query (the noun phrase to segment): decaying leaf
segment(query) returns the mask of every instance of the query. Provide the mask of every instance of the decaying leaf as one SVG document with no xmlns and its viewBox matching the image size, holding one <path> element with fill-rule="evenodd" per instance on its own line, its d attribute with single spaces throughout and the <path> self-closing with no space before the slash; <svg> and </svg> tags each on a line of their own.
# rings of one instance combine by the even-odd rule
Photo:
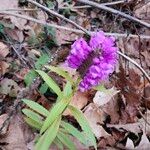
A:
<svg viewBox="0 0 150 150">
<path fill-rule="evenodd" d="M 18 115 L 17 115 L 11 120 L 7 133 L 7 135 L 1 138 L 0 141 L 2 143 L 6 143 L 8 144 L 4 145 L 3 146 L 4 149 L 13 150 L 27 150 L 27 142 L 29 142 L 33 139 L 33 135 L 26 125 L 23 123 L 23 119 Z"/>
<path fill-rule="evenodd" d="M 113 87 L 110 89 L 108 89 L 104 91 L 97 91 L 94 98 L 93 97 L 93 102 L 99 106 L 102 106 L 107 103 L 114 98 L 114 96 L 118 93 L 120 92 Z"/>
<path fill-rule="evenodd" d="M 8 115 L 6 114 L 4 114 L 0 116 L 0 128 L 2 128 L 6 119 L 7 119 Z M 3 129 L 2 130 L 1 132 L 0 130 L 0 136 L 3 136 L 7 133 L 8 123 L 6 123 Z"/>
<path fill-rule="evenodd" d="M 0 42 L 0 57 L 1 57 L 5 58 L 8 54 L 9 53 L 9 49 L 7 45 L 6 45 L 2 42 Z"/>
<path fill-rule="evenodd" d="M 77 91 L 73 97 L 70 104 L 73 106 L 74 106 L 79 109 L 82 109 L 85 105 L 86 107 L 86 105 L 88 101 L 88 95 L 83 93 L 79 91 Z M 71 115 L 70 111 L 67 109 L 64 113 L 63 115 Z"/>
<path fill-rule="evenodd" d="M 20 89 L 18 85 L 15 81 L 11 79 L 6 78 L 4 79 L 0 82 L 0 93 L 3 94 L 8 95 L 12 97 L 16 97 L 18 92 L 19 92 Z"/>
<path fill-rule="evenodd" d="M 0 76 L 1 74 L 4 75 L 6 73 L 8 69 L 10 64 L 5 62 L 6 61 L 0 61 Z"/>
<path fill-rule="evenodd" d="M 105 138 L 109 136 L 110 136 L 104 129 L 101 125 L 102 125 L 105 118 L 103 117 L 105 117 L 103 113 L 100 109 L 96 107 L 94 103 L 90 103 L 85 109 L 84 114 L 88 121 L 90 126 L 92 129 L 92 130 L 97 138 L 98 139 L 101 137 L 105 137 Z"/>
</svg>

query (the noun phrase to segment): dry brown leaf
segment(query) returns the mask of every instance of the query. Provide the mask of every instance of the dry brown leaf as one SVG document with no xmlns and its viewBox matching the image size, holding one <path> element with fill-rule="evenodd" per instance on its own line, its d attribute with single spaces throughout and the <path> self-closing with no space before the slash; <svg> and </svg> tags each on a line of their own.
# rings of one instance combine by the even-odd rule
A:
<svg viewBox="0 0 150 150">
<path fill-rule="evenodd" d="M 136 17 L 145 21 L 149 23 L 150 23 L 150 2 L 143 5 L 144 6 L 138 5 L 134 12 Z"/>
<path fill-rule="evenodd" d="M 108 102 L 99 108 L 103 109 L 101 110 L 103 111 L 108 115 L 110 116 L 111 122 L 112 123 L 118 123 L 119 121 L 120 116 L 118 112 L 119 112 L 118 97 L 117 95 L 114 97 Z"/>
<path fill-rule="evenodd" d="M 85 105 L 86 107 L 86 105 L 88 101 L 88 95 L 79 91 L 77 91 L 74 95 L 72 99 L 70 104 L 75 107 L 79 109 L 82 109 Z M 65 115 L 71 115 L 71 113 L 68 108 L 64 113 L 63 115 L 67 116 Z"/>
<path fill-rule="evenodd" d="M 23 31 L 22 31 L 18 29 L 8 29 L 7 27 L 7 31 L 5 28 L 5 31 L 8 35 L 10 37 L 14 40 L 15 40 L 21 43 L 22 41 L 23 43 L 24 38 Z"/>
<path fill-rule="evenodd" d="M 60 45 L 69 43 L 73 41 L 79 37 L 79 35 L 71 32 L 70 31 L 56 30 L 56 36 L 57 44 Z"/>
<path fill-rule="evenodd" d="M 4 75 L 8 70 L 10 64 L 5 62 L 6 61 L 0 61 L 0 74 Z"/>
<path fill-rule="evenodd" d="M 93 132 L 97 138 L 98 139 L 101 137 L 105 137 L 105 138 L 109 136 L 110 136 L 104 129 L 101 125 L 101 123 L 102 125 L 105 118 L 104 114 L 103 113 L 100 109 L 95 106 L 95 104 L 91 103 L 85 108 L 85 110 L 84 114 L 88 121 L 90 126 L 91 127 Z"/>
<path fill-rule="evenodd" d="M 113 86 L 111 89 L 108 89 L 104 91 L 97 91 L 94 98 L 93 97 L 93 102 L 99 106 L 102 106 L 112 100 L 117 93 L 119 93 L 118 89 L 117 91 Z"/>
<path fill-rule="evenodd" d="M 3 145 L 4 150 L 5 149 L 10 150 L 28 150 L 27 147 L 27 142 L 30 142 L 33 138 L 33 133 L 31 133 L 31 129 L 30 131 L 27 126 L 24 123 L 23 119 L 19 115 L 15 115 L 15 117 L 11 120 L 7 134 L 7 136 L 5 136 L 0 139 L 2 143 L 9 143 L 5 145 Z"/>
<path fill-rule="evenodd" d="M 4 126 L 3 125 L 8 116 L 7 114 L 4 114 L 0 116 L 0 128 Z M 7 132 L 8 126 L 8 122 L 7 124 L 5 124 L 4 128 L 3 128 L 1 132 L 0 130 L 0 136 L 4 136 Z"/>
<path fill-rule="evenodd" d="M 2 42 L 0 42 L 0 57 L 1 57 L 5 58 L 9 53 L 9 49 L 7 45 L 6 45 Z"/>
</svg>

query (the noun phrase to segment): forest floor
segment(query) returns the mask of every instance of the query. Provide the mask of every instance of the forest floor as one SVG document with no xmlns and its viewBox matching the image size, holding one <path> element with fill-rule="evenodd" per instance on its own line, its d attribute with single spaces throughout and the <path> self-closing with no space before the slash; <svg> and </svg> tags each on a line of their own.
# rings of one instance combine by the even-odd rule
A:
<svg viewBox="0 0 150 150">
<path fill-rule="evenodd" d="M 64 67 L 64 63 L 71 48 L 71 44 L 77 39 L 84 36 L 86 31 L 97 31 L 102 30 L 108 35 L 115 37 L 121 54 L 125 54 L 126 58 L 120 55 L 114 72 L 110 77 L 109 81 L 104 84 L 107 91 L 100 90 L 100 91 L 89 90 L 88 92 L 76 92 L 71 102 L 71 104 L 80 109 L 84 114 L 88 120 L 97 140 L 97 145 L 98 149 L 133 149 L 146 150 L 150 148 L 150 79 L 150 4 L 149 0 L 129 0 L 125 1 L 99 0 L 95 0 L 97 5 L 101 4 L 101 9 L 88 4 L 81 0 L 58 0 L 40 0 L 35 3 L 31 0 L 5 0 L 0 2 L 0 149 L 3 150 L 32 150 L 37 132 L 28 126 L 25 122 L 21 109 L 26 106 L 21 104 L 21 99 L 28 98 L 41 104 L 48 109 L 55 103 L 56 95 L 49 90 L 41 87 L 42 83 L 34 73 L 33 69 L 43 69 L 43 66 L 47 64 Z M 87 149 L 75 139 L 71 140 L 76 143 L 77 149 L 82 150 Z M 76 125 L 75 120 L 73 120 L 70 113 L 66 111 L 64 115 L 66 118 Z M 55 79 L 59 85 L 62 85 L 62 79 L 56 76 Z M 128 14 L 127 16 L 133 16 L 133 18 L 129 18 L 121 14 Z M 112 8 L 112 10 L 108 10 L 105 8 Z M 60 13 L 65 18 L 60 17 Z M 56 149 L 55 146 L 50 149 Z M 50 12 L 45 9 L 49 8 Z M 138 20 L 133 20 L 138 17 Z M 36 5 L 40 3 L 41 5 Z"/>
</svg>

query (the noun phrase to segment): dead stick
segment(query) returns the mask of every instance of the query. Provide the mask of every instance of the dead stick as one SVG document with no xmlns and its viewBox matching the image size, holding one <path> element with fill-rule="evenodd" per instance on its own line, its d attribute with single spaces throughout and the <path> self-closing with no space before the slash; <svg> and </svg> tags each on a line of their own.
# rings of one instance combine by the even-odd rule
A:
<svg viewBox="0 0 150 150">
<path fill-rule="evenodd" d="M 135 22 L 144 26 L 145 27 L 149 28 L 150 30 L 150 24 L 138 19 L 134 17 L 129 15 L 122 12 L 106 6 L 101 4 L 99 4 L 95 2 L 87 0 L 77 0 L 77 1 L 85 4 L 90 5 L 94 7 L 96 7 L 103 10 L 113 13 L 113 14 L 121 16 L 127 19 L 133 21 L 131 22 Z"/>
<path fill-rule="evenodd" d="M 42 5 L 35 1 L 31 0 L 26 0 L 29 2 L 35 5 L 44 10 L 57 17 L 73 25 L 87 34 L 89 34 L 89 32 L 85 29 L 73 21 L 67 18 L 62 15 L 61 15 L 54 11 L 49 9 L 49 8 L 46 7 Z"/>
</svg>

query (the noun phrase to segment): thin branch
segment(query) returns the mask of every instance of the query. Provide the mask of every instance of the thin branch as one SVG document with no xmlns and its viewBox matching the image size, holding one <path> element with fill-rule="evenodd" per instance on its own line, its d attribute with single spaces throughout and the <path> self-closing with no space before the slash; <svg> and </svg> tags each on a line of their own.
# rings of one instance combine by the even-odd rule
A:
<svg viewBox="0 0 150 150">
<path fill-rule="evenodd" d="M 31 0 L 26 0 L 29 2 L 37 6 L 42 9 L 55 16 L 73 25 L 87 34 L 89 34 L 89 32 L 85 29 L 73 21 L 67 18 L 62 15 L 61 15 L 54 11 L 49 9 L 49 8 L 46 7 L 42 5 L 35 1 Z"/>
<path fill-rule="evenodd" d="M 0 14 L 3 14 L 15 16 L 20 18 L 28 20 L 42 25 L 53 27 L 57 29 L 67 30 L 68 31 L 80 34 L 84 34 L 85 33 L 81 30 L 71 28 L 57 25 L 55 24 L 51 24 L 41 20 L 39 20 L 29 16 L 18 14 L 6 11 L 0 11 Z M 113 36 L 117 38 L 124 38 L 122 37 L 128 38 L 126 37 L 131 38 L 136 38 L 140 37 L 140 39 L 148 39 L 149 41 L 150 37 L 150 36 L 146 35 L 141 35 L 127 34 L 115 33 L 111 33 L 105 32 L 105 35 L 109 36 Z M 89 30 L 89 34 L 95 33 L 90 31 Z"/>
<path fill-rule="evenodd" d="M 129 15 L 122 12 L 106 6 L 101 4 L 99 4 L 95 2 L 87 0 L 77 0 L 77 1 L 85 4 L 90 5 L 97 8 L 107 11 L 112 13 L 123 17 L 127 19 L 133 21 L 131 22 L 135 22 L 144 26 L 145 27 L 149 28 L 150 30 L 150 24 L 148 23 L 138 19 L 134 17 Z"/>
<path fill-rule="evenodd" d="M 126 0 L 120 0 L 118 1 L 113 2 L 101 3 L 101 5 L 102 5 L 111 6 L 109 5 L 114 5 L 121 4 L 126 2 Z"/>
<path fill-rule="evenodd" d="M 65 30 L 77 33 L 79 33 L 83 34 L 84 32 L 80 30 L 71 28 L 63 27 L 65 26 L 60 26 L 55 24 L 51 24 L 41 20 L 39 20 L 29 16 L 18 14 L 7 11 L 0 11 L 0 14 L 5 14 L 14 16 L 24 19 L 37 23 L 43 25 L 53 27 L 59 29 Z"/>
<path fill-rule="evenodd" d="M 150 83 L 150 77 L 146 72 L 137 62 L 133 60 L 129 57 L 122 53 L 123 52 L 118 51 L 118 54 L 125 58 L 126 59 L 133 64 L 138 68 L 140 69 L 142 73 L 143 73 Z"/>
<path fill-rule="evenodd" d="M 0 11 L 42 11 L 39 9 L 18 9 L 11 8 L 7 9 L 0 9 Z"/>
</svg>

